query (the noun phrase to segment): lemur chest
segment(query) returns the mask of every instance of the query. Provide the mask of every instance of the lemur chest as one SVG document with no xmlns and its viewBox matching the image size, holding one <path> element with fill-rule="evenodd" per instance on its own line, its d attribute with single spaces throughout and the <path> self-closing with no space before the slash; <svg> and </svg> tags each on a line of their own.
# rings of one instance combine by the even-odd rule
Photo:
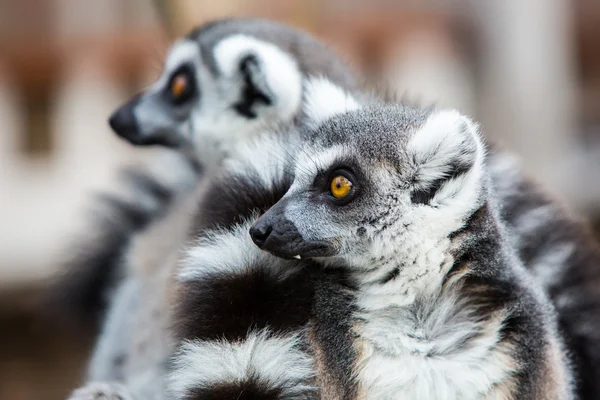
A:
<svg viewBox="0 0 600 400">
<path fill-rule="evenodd" d="M 359 383 L 359 399 L 462 399 L 508 399 L 512 390 L 512 377 L 516 367 L 508 344 L 500 343 L 500 332 L 502 321 L 498 318 L 483 325 L 475 322 L 469 322 L 465 315 L 452 310 L 453 304 L 437 304 L 438 309 L 420 313 L 404 308 L 392 309 L 378 312 L 377 316 L 363 314 L 358 317 L 354 328 L 357 359 L 354 369 Z"/>
</svg>

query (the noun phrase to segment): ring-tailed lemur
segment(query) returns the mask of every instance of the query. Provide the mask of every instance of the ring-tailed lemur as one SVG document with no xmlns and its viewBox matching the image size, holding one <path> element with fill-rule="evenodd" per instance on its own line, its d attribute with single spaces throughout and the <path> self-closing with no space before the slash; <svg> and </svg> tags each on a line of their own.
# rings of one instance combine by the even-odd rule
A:
<svg viewBox="0 0 600 400">
<path fill-rule="evenodd" d="M 309 75 L 325 76 L 349 90 L 355 90 L 357 85 L 353 75 L 334 53 L 305 33 L 270 21 L 250 19 L 230 19 L 206 24 L 173 45 L 165 63 L 165 69 L 156 83 L 116 111 L 110 118 L 110 124 L 117 134 L 137 145 L 154 144 L 182 148 L 203 167 L 204 175 L 211 175 L 238 144 L 269 129 L 294 124 L 302 119 L 302 102 L 304 79 Z M 162 217 L 144 229 L 128 230 L 122 243 L 108 243 L 77 262 L 81 265 L 90 259 L 99 260 L 94 264 L 104 268 L 105 272 L 88 271 L 90 277 L 118 275 L 111 271 L 125 268 L 126 278 L 119 283 L 91 364 L 88 380 L 94 383 L 75 392 L 73 399 L 109 395 L 107 381 L 118 381 L 132 387 L 131 391 L 143 397 L 160 396 L 159 389 L 161 365 L 167 354 L 163 332 L 168 299 L 168 283 L 177 251 L 183 240 L 201 188 L 194 194 L 189 190 L 179 193 L 175 187 L 176 197 L 167 203 L 168 210 L 162 210 Z M 116 201 L 115 214 L 129 215 L 137 210 Z M 115 384 L 115 395 L 126 397 L 121 384 Z M 144 376 L 145 372 L 153 370 L 156 376 Z M 117 221 L 113 229 L 117 232 L 121 229 Z M 106 266 L 99 261 L 106 255 Z M 132 344 L 123 336 L 132 336 Z M 144 214 L 149 220 L 153 211 Z M 143 387 L 150 380 L 154 385 Z M 150 337 L 142 338 L 145 331 Z"/>
<path fill-rule="evenodd" d="M 228 19 L 205 24 L 174 44 L 169 52 L 162 75 L 153 85 L 117 110 L 110 118 L 110 124 L 117 134 L 134 144 L 143 145 L 159 144 L 174 147 L 193 145 L 200 161 L 210 166 L 218 162 L 241 140 L 291 122 L 300 117 L 304 77 L 311 75 L 326 77 L 337 85 L 352 90 L 357 88 L 356 78 L 337 56 L 322 44 L 306 33 L 275 22 L 257 19 Z"/>
<path fill-rule="evenodd" d="M 597 326 L 600 315 L 600 297 L 597 293 L 599 256 L 597 248 L 582 226 L 566 214 L 557 203 L 553 202 L 525 177 L 507 154 L 494 149 L 489 156 L 487 168 L 491 171 L 494 186 L 500 199 L 500 210 L 518 247 L 521 258 L 538 278 L 550 275 L 546 271 L 558 272 L 558 280 L 541 279 L 541 283 L 549 294 L 560 313 L 560 330 L 566 337 L 569 351 L 575 360 L 576 388 L 579 399 L 594 399 L 599 392 L 595 389 L 599 367 L 596 343 L 600 343 L 595 330 L 588 327 Z M 281 143 L 273 149 L 266 140 L 253 152 L 248 152 L 245 163 L 239 163 L 210 185 L 203 206 L 205 212 L 196 227 L 203 229 L 218 226 L 229 227 L 250 217 L 253 211 L 263 211 L 283 196 L 289 186 L 292 174 L 284 172 Z M 178 306 L 180 323 L 178 331 L 179 337 L 191 340 L 181 351 L 181 358 L 187 360 L 172 372 L 180 396 L 197 388 L 206 388 L 207 382 L 198 374 L 194 374 L 194 365 L 202 365 L 203 358 L 192 351 L 210 343 L 195 340 L 204 334 L 193 321 L 205 321 L 205 314 L 198 311 L 212 309 L 209 296 L 198 294 L 198 290 L 211 285 L 202 256 L 204 250 L 211 254 L 211 241 L 203 241 L 197 246 L 192 246 L 188 253 L 195 255 L 188 258 L 181 276 L 182 300 Z M 337 295 L 315 305 L 317 310 L 327 307 L 331 323 L 341 326 L 348 321 L 347 306 L 351 300 L 348 296 L 349 279 L 342 270 L 316 280 L 316 290 L 328 290 Z M 306 86 L 313 89 L 306 98 L 311 105 L 304 107 L 314 113 L 326 113 L 331 103 L 352 104 L 352 99 L 322 80 Z M 329 398 L 327 388 L 342 387 L 352 388 L 352 377 L 341 373 L 322 378 L 321 389 L 325 388 L 325 397 Z M 239 228 L 228 232 L 221 230 L 214 236 L 220 244 L 220 249 L 226 249 L 229 239 L 232 253 L 244 241 L 239 236 Z M 246 269 L 224 256 L 218 261 L 223 268 L 221 278 L 233 267 L 232 276 Z M 351 349 L 347 347 L 331 355 L 333 362 L 351 358 Z M 548 231 L 533 223 L 538 212 L 532 210 L 543 210 L 543 221 L 556 229 Z M 297 143 L 282 152 L 290 158 L 300 147 Z M 213 332 L 226 328 L 226 324 L 219 326 L 217 319 L 211 319 Z M 555 250 L 567 246 L 572 251 L 558 258 Z M 311 295 L 304 285 L 297 289 L 301 298 Z M 220 388 L 227 388 L 228 375 L 223 375 Z M 235 350 L 224 345 L 222 357 Z M 254 257 L 251 250 L 244 247 L 249 260 Z M 279 153 L 274 159 L 267 157 L 270 152 Z M 545 243 L 538 241 L 538 237 L 552 239 Z M 218 383 L 217 375 L 212 375 L 212 383 Z M 563 284 L 559 284 L 565 275 L 569 278 Z M 213 348 L 212 357 L 218 351 L 218 346 Z M 277 310 L 265 310 L 266 315 Z M 241 324 L 248 320 L 240 317 Z M 253 361 L 260 362 L 261 358 L 257 357 Z M 319 104 L 319 99 L 328 99 Z M 273 296 L 283 296 L 281 292 Z"/>
<path fill-rule="evenodd" d="M 316 352 L 317 374 L 334 382 L 343 376 L 336 398 L 403 399 L 571 399 L 573 380 L 566 352 L 556 326 L 554 310 L 540 286 L 524 268 L 505 231 L 485 166 L 485 148 L 474 124 L 456 111 L 426 111 L 402 106 L 374 104 L 363 107 L 349 101 L 337 110 L 329 102 L 331 118 L 324 118 L 321 125 L 308 134 L 294 164 L 294 179 L 290 190 L 251 227 L 250 233 L 257 246 L 283 258 L 309 258 L 345 277 L 348 283 L 338 292 L 324 284 L 316 289 L 310 336 Z M 340 359 L 338 354 L 346 354 L 352 357 Z"/>
</svg>

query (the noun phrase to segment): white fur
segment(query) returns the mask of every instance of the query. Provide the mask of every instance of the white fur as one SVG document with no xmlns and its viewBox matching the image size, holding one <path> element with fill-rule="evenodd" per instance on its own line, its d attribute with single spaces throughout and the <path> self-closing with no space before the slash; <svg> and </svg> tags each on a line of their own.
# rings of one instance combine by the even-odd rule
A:
<svg viewBox="0 0 600 400">
<path fill-rule="evenodd" d="M 283 397 L 293 397 L 297 392 L 309 389 L 307 382 L 314 376 L 312 361 L 302 352 L 298 348 L 298 339 L 297 335 L 274 336 L 265 331 L 252 331 L 245 340 L 239 342 L 217 341 L 187 341 L 182 344 L 180 350 L 174 359 L 174 369 L 169 378 L 168 391 L 176 398 L 184 398 L 187 392 L 194 388 L 209 388 L 214 384 L 242 381 L 251 377 L 256 377 L 269 387 L 283 388 Z"/>
<path fill-rule="evenodd" d="M 230 230 L 223 230 L 212 232 L 205 238 L 199 239 L 195 245 L 191 246 L 186 252 L 178 274 L 180 280 L 185 281 L 201 279 L 209 275 L 226 271 L 230 272 L 244 272 L 248 266 L 260 264 L 266 268 L 271 267 L 281 270 L 281 276 L 284 277 L 288 274 L 296 271 L 295 265 L 277 258 L 259 249 L 252 241 L 248 231 L 256 217 L 247 222 L 239 225 Z"/>
<path fill-rule="evenodd" d="M 260 181 L 266 190 L 272 190 L 274 182 L 280 182 L 284 177 L 286 165 L 295 154 L 298 149 L 298 136 L 296 131 L 291 128 L 284 132 L 278 131 L 265 133 L 249 140 L 241 142 L 234 150 L 231 157 L 225 161 L 224 167 L 226 173 L 230 171 L 243 172 L 250 171 L 257 174 Z"/>
<path fill-rule="evenodd" d="M 179 279 L 183 281 L 200 279 L 204 276 L 222 271 L 238 271 L 242 270 L 249 264 L 257 262 L 264 254 L 253 243 L 248 232 L 250 224 L 244 224 L 236 227 L 230 232 L 225 230 L 212 232 L 206 238 L 201 238 L 192 246 L 187 249 L 178 274 Z"/>
<path fill-rule="evenodd" d="M 336 115 L 359 109 L 360 106 L 356 99 L 350 94 L 324 77 L 310 77 L 305 84 L 304 108 L 306 114 L 307 122 L 311 128 L 315 128 L 325 121 Z"/>
<path fill-rule="evenodd" d="M 293 58 L 272 44 L 244 35 L 234 35 L 221 40 L 214 48 L 214 56 L 221 75 L 216 81 L 204 65 L 198 66 L 198 74 L 199 84 L 202 92 L 199 106 L 193 110 L 189 123 L 200 158 L 208 165 L 217 163 L 241 141 L 268 130 L 290 122 L 300 109 L 302 93 L 302 76 Z M 243 83 L 239 70 L 239 63 L 243 57 L 250 54 L 257 56 L 266 81 L 274 97 L 272 106 L 259 106 L 257 110 L 258 118 L 249 119 L 239 115 L 231 106 L 240 98 Z"/>
<path fill-rule="evenodd" d="M 239 142 L 270 129 L 289 123 L 299 112 L 302 102 L 302 74 L 292 56 L 284 52 L 273 44 L 245 35 L 237 35 L 227 36 L 215 45 L 213 52 L 219 73 L 216 78 L 202 61 L 197 42 L 190 40 L 179 40 L 172 47 L 167 58 L 163 75 L 148 89 L 134 110 L 141 132 L 152 132 L 157 129 L 170 130 L 193 141 L 199 157 L 209 169 L 221 162 L 235 146 Z M 197 83 L 200 91 L 199 101 L 191 110 L 190 118 L 184 121 L 176 121 L 162 109 L 163 105 L 155 93 L 164 89 L 173 71 L 183 63 L 190 63 L 195 67 Z M 249 119 L 238 114 L 232 105 L 240 99 L 243 86 L 243 78 L 239 71 L 240 61 L 246 56 L 251 54 L 256 56 L 267 84 L 273 96 L 271 105 L 257 105 L 257 118 Z"/>
<path fill-rule="evenodd" d="M 359 337 L 356 343 L 359 360 L 356 371 L 360 387 L 366 398 L 381 399 L 478 399 L 489 393 L 495 384 L 509 384 L 517 368 L 510 354 L 510 348 L 499 344 L 504 315 L 498 314 L 492 322 L 482 323 L 476 322 L 467 301 L 459 298 L 460 285 L 456 284 L 445 292 L 441 292 L 442 281 L 452 264 L 452 259 L 445 255 L 448 242 L 443 240 L 436 242 L 424 235 L 396 246 L 396 257 L 406 262 L 396 278 L 385 284 L 373 284 L 369 273 L 356 273 L 361 284 L 356 302 L 358 310 L 355 317 L 361 322 L 354 328 Z M 468 339 L 470 334 L 477 331 L 482 332 L 476 339 Z M 417 301 L 421 311 L 415 312 Z M 458 348 L 467 340 L 463 348 Z M 379 276 L 378 271 L 371 274 Z"/>
<path fill-rule="evenodd" d="M 393 325 L 384 320 L 370 320 L 363 330 L 358 330 L 362 337 L 358 344 L 362 357 L 357 367 L 361 391 L 365 393 L 365 398 L 380 399 L 451 399 L 462 400 L 483 398 L 494 390 L 495 385 L 510 385 L 511 376 L 516 370 L 516 366 L 510 354 L 511 349 L 498 346 L 500 323 L 490 324 L 489 329 L 465 350 L 441 356 L 429 357 L 427 353 L 428 349 L 446 345 L 456 345 L 455 340 L 463 338 L 470 332 L 465 326 L 455 328 L 447 327 L 448 335 L 437 338 L 440 343 L 427 340 L 426 335 L 430 332 L 420 332 L 416 326 L 413 332 L 402 332 L 397 329 L 397 325 L 413 322 L 400 320 Z M 378 348 L 378 341 L 385 342 L 386 348 Z M 406 335 L 419 335 L 414 338 Z"/>
<path fill-rule="evenodd" d="M 304 187 L 309 186 L 316 175 L 320 172 L 328 168 L 341 158 L 348 155 L 348 148 L 342 145 L 336 145 L 327 148 L 315 154 L 310 148 L 308 149 L 299 148 L 295 155 L 295 178 L 294 187 Z"/>
<path fill-rule="evenodd" d="M 414 153 L 417 164 L 417 179 L 426 184 L 443 177 L 448 173 L 448 167 L 452 160 L 458 157 L 464 157 L 463 152 L 467 145 L 471 152 L 469 157 L 474 157 L 473 164 L 470 170 L 465 174 L 456 178 L 448 180 L 437 192 L 433 198 L 430 205 L 434 207 L 418 207 L 414 217 L 424 219 L 440 228 L 435 220 L 444 220 L 449 223 L 448 230 L 442 229 L 448 233 L 457 229 L 463 222 L 465 216 L 469 214 L 480 205 L 482 182 L 484 175 L 485 149 L 475 124 L 454 110 L 444 110 L 431 115 L 423 126 L 415 133 L 408 145 L 408 151 Z"/>
<path fill-rule="evenodd" d="M 91 382 L 82 387 L 75 390 L 68 398 L 68 400 L 135 400 L 127 388 L 120 383 L 111 381 L 112 382 Z"/>
</svg>

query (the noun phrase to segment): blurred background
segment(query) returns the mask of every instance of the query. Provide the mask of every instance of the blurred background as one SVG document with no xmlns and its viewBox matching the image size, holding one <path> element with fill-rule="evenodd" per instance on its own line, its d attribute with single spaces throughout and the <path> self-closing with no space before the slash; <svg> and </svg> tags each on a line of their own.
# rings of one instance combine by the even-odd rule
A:
<svg viewBox="0 0 600 400">
<path fill-rule="evenodd" d="M 140 0 L 0 0 L 0 400 L 62 399 L 79 381 L 93 336 L 87 331 L 68 328 L 46 317 L 38 295 L 59 269 L 70 240 L 84 233 L 91 191 L 115 190 L 115 170 L 126 164 L 148 165 L 165 150 L 135 148 L 117 138 L 107 127 L 107 116 L 121 102 L 158 76 L 165 51 L 173 38 L 210 19 L 228 16 L 258 16 L 276 19 L 310 31 L 341 53 L 370 83 L 387 86 L 411 99 L 457 108 L 479 120 L 488 136 L 520 155 L 527 171 L 596 227 L 600 218 L 600 3 L 595 0 L 285 0 L 184 0 L 162 1 Z"/>
</svg>

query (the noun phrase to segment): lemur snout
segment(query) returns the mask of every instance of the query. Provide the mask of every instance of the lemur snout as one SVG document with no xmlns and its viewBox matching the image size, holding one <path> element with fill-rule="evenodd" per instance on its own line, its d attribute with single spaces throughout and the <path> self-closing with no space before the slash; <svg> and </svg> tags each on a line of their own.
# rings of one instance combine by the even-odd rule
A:
<svg viewBox="0 0 600 400">
<path fill-rule="evenodd" d="M 291 258 L 301 252 L 304 242 L 302 236 L 293 223 L 284 217 L 282 208 L 276 205 L 259 218 L 250 229 L 249 232 L 254 243 L 261 249 L 283 258 Z"/>
<path fill-rule="evenodd" d="M 142 144 L 142 140 L 136 118 L 133 111 L 135 106 L 137 103 L 137 98 L 134 99 L 115 110 L 109 119 L 109 123 L 114 132 L 121 137 L 135 144 Z"/>
<path fill-rule="evenodd" d="M 265 243 L 270 235 L 273 229 L 270 225 L 263 223 L 262 224 L 260 220 L 250 228 L 249 232 L 254 243 L 261 249 Z"/>
</svg>

